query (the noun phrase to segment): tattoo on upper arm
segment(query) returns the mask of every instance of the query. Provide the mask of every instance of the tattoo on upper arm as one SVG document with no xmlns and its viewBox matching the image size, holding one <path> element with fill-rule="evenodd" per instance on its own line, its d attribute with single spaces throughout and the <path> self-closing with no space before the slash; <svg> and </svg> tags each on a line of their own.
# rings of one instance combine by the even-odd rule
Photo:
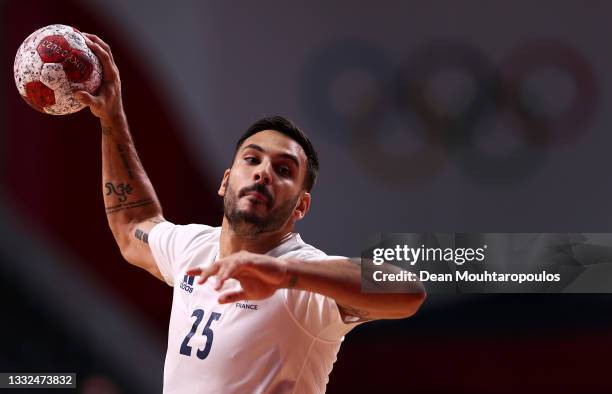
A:
<svg viewBox="0 0 612 394">
<path fill-rule="evenodd" d="M 105 195 L 109 195 L 114 194 L 118 196 L 118 200 L 121 204 L 126 201 L 128 197 L 128 195 L 132 193 L 133 189 L 131 185 L 122 183 L 116 185 L 108 181 L 105 185 L 107 191 Z"/>
<path fill-rule="evenodd" d="M 148 233 L 145 232 L 139 229 L 136 229 L 135 232 L 135 237 L 145 243 L 148 244 Z"/>
<path fill-rule="evenodd" d="M 102 134 L 107 136 L 111 135 L 112 128 L 107 126 L 103 126 L 105 127 L 102 127 Z"/>
<path fill-rule="evenodd" d="M 106 207 L 106 215 L 121 211 L 130 209 L 137 208 L 151 204 L 155 202 L 150 198 L 146 199 L 142 199 L 140 200 L 120 203 L 114 206 Z"/>
</svg>

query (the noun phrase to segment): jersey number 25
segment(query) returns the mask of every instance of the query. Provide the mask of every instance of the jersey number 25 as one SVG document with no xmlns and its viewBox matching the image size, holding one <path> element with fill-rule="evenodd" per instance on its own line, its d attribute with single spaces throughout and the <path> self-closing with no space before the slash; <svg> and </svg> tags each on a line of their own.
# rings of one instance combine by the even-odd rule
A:
<svg viewBox="0 0 612 394">
<path fill-rule="evenodd" d="M 221 316 L 221 314 L 216 312 L 212 312 L 203 330 L 202 335 L 206 336 L 207 340 L 204 349 L 198 349 L 196 354 L 199 359 L 205 359 L 208 355 L 211 349 L 214 335 L 211 326 L 212 322 L 218 320 Z M 192 347 L 188 345 L 191 338 L 192 338 L 203 319 L 204 315 L 204 310 L 200 309 L 195 309 L 193 312 L 191 317 L 196 317 L 196 319 L 192 326 L 190 331 L 186 336 L 183 341 L 180 348 L 180 354 L 188 356 L 191 356 L 192 351 Z"/>
</svg>

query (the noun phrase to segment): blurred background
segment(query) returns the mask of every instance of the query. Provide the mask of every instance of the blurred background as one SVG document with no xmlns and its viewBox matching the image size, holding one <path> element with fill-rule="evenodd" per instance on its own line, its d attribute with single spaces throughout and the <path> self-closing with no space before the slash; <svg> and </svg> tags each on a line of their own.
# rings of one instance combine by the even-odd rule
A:
<svg viewBox="0 0 612 394">
<path fill-rule="evenodd" d="M 310 215 L 298 225 L 305 240 L 332 255 L 358 256 L 372 232 L 609 232 L 612 227 L 611 132 L 612 55 L 608 43 L 612 3 L 604 1 L 465 1 L 287 2 L 272 0 L 255 2 L 74 0 L 61 1 L 1 1 L 0 190 L 0 372 L 76 372 L 81 393 L 160 393 L 172 289 L 123 261 L 107 226 L 101 196 L 99 123 L 86 111 L 60 118 L 35 112 L 17 95 L 12 69 L 16 49 L 33 30 L 58 22 L 101 36 L 111 46 L 121 74 L 126 111 L 140 156 L 161 200 L 166 218 L 176 223 L 220 224 L 222 211 L 216 192 L 224 169 L 229 166 L 235 141 L 252 122 L 266 115 L 282 114 L 306 130 L 320 153 L 321 169 Z M 509 295 L 431 296 L 416 317 L 401 321 L 380 321 L 362 325 L 346 336 L 328 385 L 328 392 L 435 393 L 611 393 L 608 365 L 612 344 L 612 298 L 606 294 Z"/>
</svg>

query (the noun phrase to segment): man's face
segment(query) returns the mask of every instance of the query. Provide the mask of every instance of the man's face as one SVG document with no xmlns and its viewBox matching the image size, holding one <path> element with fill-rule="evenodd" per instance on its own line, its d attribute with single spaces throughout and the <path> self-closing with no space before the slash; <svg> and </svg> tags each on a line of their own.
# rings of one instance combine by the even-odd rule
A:
<svg viewBox="0 0 612 394">
<path fill-rule="evenodd" d="M 253 237 L 261 233 L 277 231 L 286 225 L 291 226 L 305 215 L 309 207 L 310 197 L 303 189 L 303 183 L 306 175 L 307 159 L 301 146 L 294 140 L 278 132 L 271 130 L 266 130 L 257 133 L 246 139 L 236 154 L 231 170 L 226 170 L 219 194 L 224 197 L 224 213 L 234 231 L 245 237 Z"/>
</svg>

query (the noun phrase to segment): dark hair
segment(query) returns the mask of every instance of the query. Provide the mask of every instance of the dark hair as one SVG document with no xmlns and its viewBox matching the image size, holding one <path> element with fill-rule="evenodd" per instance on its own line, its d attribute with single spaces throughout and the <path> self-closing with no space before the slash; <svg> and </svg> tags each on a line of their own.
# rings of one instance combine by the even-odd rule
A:
<svg viewBox="0 0 612 394">
<path fill-rule="evenodd" d="M 256 133 L 266 130 L 273 130 L 281 133 L 289 137 L 298 143 L 304 151 L 307 158 L 307 171 L 304 182 L 304 189 L 309 192 L 315 184 L 318 172 L 319 166 L 318 156 L 311 142 L 301 129 L 287 119 L 281 116 L 273 116 L 260 119 L 250 126 L 237 142 L 234 154 L 235 156 L 245 140 Z"/>
</svg>

